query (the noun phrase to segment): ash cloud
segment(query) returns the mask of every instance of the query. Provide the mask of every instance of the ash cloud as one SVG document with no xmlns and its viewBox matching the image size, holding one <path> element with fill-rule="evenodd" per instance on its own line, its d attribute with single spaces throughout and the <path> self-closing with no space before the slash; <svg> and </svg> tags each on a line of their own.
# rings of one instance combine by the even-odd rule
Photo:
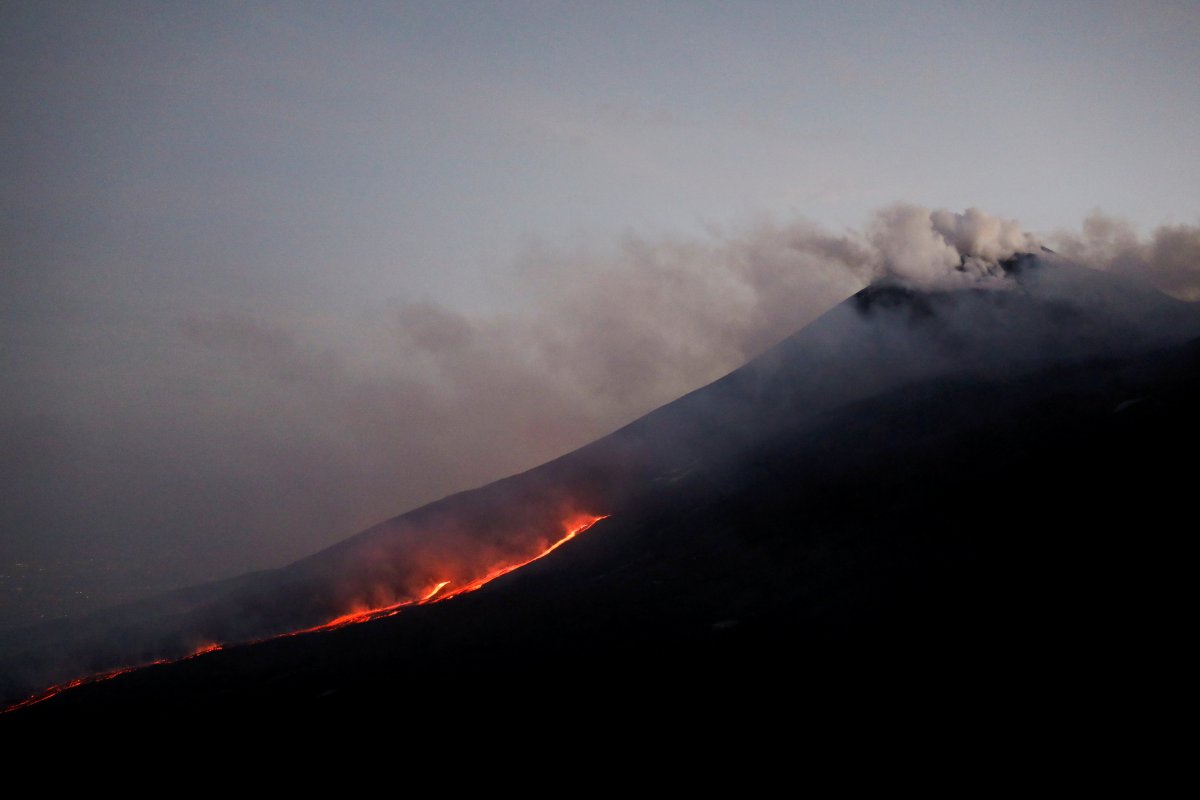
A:
<svg viewBox="0 0 1200 800">
<path fill-rule="evenodd" d="M 380 517 L 534 465 L 583 444 L 660 405 L 728 373 L 880 276 L 919 285 L 949 286 L 1002 281 L 998 263 L 1034 241 L 1014 224 L 971 209 L 961 214 L 900 205 L 880 212 L 867 232 L 831 232 L 802 219 L 785 224 L 766 222 L 732 234 L 714 230 L 706 240 L 627 237 L 614 254 L 603 257 L 532 247 L 517 261 L 516 276 L 529 305 L 518 314 L 474 315 L 431 302 L 400 305 L 376 333 L 377 346 L 387 355 L 367 372 L 344 356 L 301 346 L 297 332 L 263 321 L 232 317 L 190 321 L 187 334 L 254 376 L 263 408 L 273 410 L 277 426 L 297 432 L 293 439 L 315 441 L 305 473 L 324 483 L 320 496 L 357 498 L 359 508 L 375 509 Z M 344 470 L 336 479 L 319 460 Z M 332 527 L 344 535 L 348 525 Z"/>
<path fill-rule="evenodd" d="M 65 398 L 30 425 L 28 409 L 9 411 L 0 436 L 16 446 L 0 449 L 7 528 L 26 531 L 46 549 L 111 559 L 110 584 L 126 586 L 132 569 L 172 576 L 167 585 L 144 586 L 143 593 L 292 561 L 414 506 L 528 468 L 564 453 L 740 366 L 875 279 L 937 287 L 1005 285 L 1000 261 L 1038 242 L 1014 223 L 973 209 L 960 213 L 903 205 L 882 210 L 863 231 L 829 231 L 807 221 L 764 222 L 733 233 L 713 229 L 705 239 L 627 237 L 611 255 L 598 256 L 531 246 L 517 261 L 515 275 L 526 305 L 520 312 L 479 316 L 434 303 L 401 304 L 357 339 L 314 346 L 300 325 L 270 316 L 212 315 L 188 319 L 156 344 L 156 355 L 110 378 L 104 389 Z M 1144 255 L 1105 260 L 1112 269 L 1132 271 L 1138 263 L 1166 263 L 1179 235 L 1163 234 L 1162 242 L 1114 249 Z M 1079 237 L 1082 259 L 1101 251 L 1092 242 L 1126 241 L 1087 233 Z M 113 586 L 96 585 L 96 598 L 113 597 Z"/>
<path fill-rule="evenodd" d="M 1058 231 L 1050 239 L 1055 249 L 1068 258 L 1095 268 L 1143 280 L 1180 299 L 1191 301 L 1200 300 L 1200 225 L 1177 224 L 1160 226 L 1144 237 L 1133 225 L 1123 220 L 1094 210 L 1084 221 L 1080 232 Z"/>
<path fill-rule="evenodd" d="M 629 238 L 607 259 L 532 248 L 517 266 L 529 303 L 523 313 L 472 315 L 432 303 L 402 304 L 371 332 L 374 355 L 307 344 L 300 329 L 269 319 L 230 315 L 189 318 L 175 333 L 218 366 L 207 391 L 168 393 L 138 409 L 91 395 L 70 428 L 48 418 L 26 430 L 57 446 L 0 449 L 0 466 L 19 466 L 23 502 L 85 520 L 97 538 L 127 532 L 106 546 L 128 554 L 166 537 L 179 552 L 217 531 L 230 538 L 215 554 L 253 550 L 264 567 L 296 559 L 415 506 L 547 461 L 734 369 L 877 278 L 881 286 L 832 311 L 796 338 L 684 409 L 698 436 L 642 424 L 609 441 L 614 450 L 575 474 L 559 465 L 423 508 L 268 577 L 246 576 L 227 597 L 201 608 L 187 591 L 176 596 L 184 622 L 159 621 L 161 597 L 120 615 L 123 628 L 88 628 L 73 662 L 55 647 L 33 648 L 20 679 L 33 687 L 93 670 L 103 654 L 104 668 L 127 663 L 131 652 L 178 658 L 207 643 L 244 641 L 320 623 L 347 611 L 421 596 L 440 580 L 468 583 L 495 561 L 520 560 L 548 543 L 528 537 L 558 530 L 571 515 L 608 513 L 616 478 L 642 487 L 726 455 L 767 416 L 799 427 L 829 409 L 950 370 L 1000 375 L 1055 357 L 1083 357 L 1142 348 L 1162 339 L 1145 320 L 1164 320 L 1175 301 L 1106 278 L 1092 294 L 1082 291 L 1096 273 L 1071 267 L 1023 277 L 1006 274 L 1001 262 L 1039 242 L 1014 223 L 971 209 L 962 214 L 898 205 L 879 212 L 864 233 L 832 233 L 810 223 L 761 224 L 732 236 L 714 230 L 704 241 Z M 1129 236 L 1099 235 L 1094 224 L 1078 237 L 1079 257 L 1095 256 L 1106 242 L 1113 253 L 1141 253 L 1141 263 L 1112 256 L 1104 265 L 1129 271 L 1174 248 Z M 1014 291 L 912 293 L 910 287 L 1012 287 Z M 1054 302 L 1023 303 L 1024 291 Z"/>
<path fill-rule="evenodd" d="M 527 253 L 519 269 L 535 302 L 529 314 L 517 317 L 470 317 L 438 305 L 408 305 L 398 312 L 394 326 L 405 359 L 432 366 L 451 397 L 464 399 L 505 383 L 539 386 L 539 394 L 558 397 L 589 417 L 629 418 L 732 370 L 875 279 L 884 277 L 915 286 L 942 287 L 1004 280 L 1000 262 L 1018 253 L 1037 249 L 1037 240 L 1014 223 L 971 208 L 962 214 L 901 204 L 878 212 L 865 235 L 855 232 L 831 233 L 803 220 L 784 225 L 764 224 L 730 237 L 715 231 L 710 241 L 626 239 L 617 257 L 597 262 L 558 253 Z"/>
<path fill-rule="evenodd" d="M 1035 251 L 1039 244 L 1037 238 L 1022 231 L 1016 221 L 993 216 L 972 207 L 960 214 L 943 209 L 932 211 L 915 205 L 896 205 L 879 212 L 869 227 L 869 240 L 878 252 L 878 273 L 914 285 L 941 288 L 1003 281 L 1005 276 L 1000 263 L 1018 253 Z"/>
</svg>

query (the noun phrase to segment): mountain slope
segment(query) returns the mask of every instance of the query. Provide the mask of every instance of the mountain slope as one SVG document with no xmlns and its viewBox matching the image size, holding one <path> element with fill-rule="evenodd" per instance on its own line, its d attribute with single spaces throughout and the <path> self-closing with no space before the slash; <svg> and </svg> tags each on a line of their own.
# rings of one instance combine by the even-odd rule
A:
<svg viewBox="0 0 1200 800">
<path fill-rule="evenodd" d="M 347 600 L 403 585 L 431 546 L 453 553 L 481 539 L 502 548 L 522 531 L 554 527 L 567 509 L 610 515 L 585 536 L 474 594 L 341 630 L 236 648 L 68 692 L 28 711 L 40 714 L 133 701 L 154 708 L 252 707 L 264 703 L 334 704 L 413 703 L 412 688 L 544 684 L 564 675 L 603 675 L 610 686 L 643 687 L 682 671 L 709 680 L 780 676 L 842 661 L 921 653 L 920 661 L 992 648 L 991 660 L 1018 660 L 1036 652 L 1074 653 L 1072 638 L 1095 645 L 1103 623 L 1129 637 L 1131 609 L 1144 607 L 1175 543 L 1162 500 L 1184 488 L 1163 458 L 1193 451 L 1197 436 L 1186 409 L 1196 398 L 1198 320 L 1194 308 L 1067 265 L 1026 260 L 1012 265 L 1016 284 L 1008 290 L 921 292 L 890 285 L 868 288 L 749 365 L 591 445 L 524 474 L 420 508 L 281 570 L 235 581 L 154 620 L 100 621 L 73 646 L 113 660 L 183 651 L 197 640 L 236 641 L 318 624 L 345 609 Z M 1142 596 L 1122 607 L 1112 587 L 1113 574 Z M 27 674 L 36 672 L 38 647 L 24 652 Z"/>
</svg>

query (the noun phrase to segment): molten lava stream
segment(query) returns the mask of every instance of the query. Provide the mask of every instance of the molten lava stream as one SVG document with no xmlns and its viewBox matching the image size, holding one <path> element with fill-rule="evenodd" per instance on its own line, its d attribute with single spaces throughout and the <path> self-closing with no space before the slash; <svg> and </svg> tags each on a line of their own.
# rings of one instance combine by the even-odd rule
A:
<svg viewBox="0 0 1200 800">
<path fill-rule="evenodd" d="M 496 566 L 481 577 L 447 590 L 451 580 L 443 580 L 435 584 L 421 596 L 400 601 L 391 605 L 369 609 L 356 609 L 319 625 L 249 642 L 253 644 L 269 640 L 337 629 L 364 622 L 393 616 L 408 607 L 444 601 L 479 589 L 488 583 L 546 556 L 610 515 L 573 517 L 566 524 L 566 534 L 533 556 L 515 563 Z M 34 705 L 75 687 L 106 681 L 130 672 L 152 666 L 189 660 L 224 648 L 221 643 L 210 643 L 181 658 L 159 660 L 139 665 L 120 668 L 54 685 L 22 701 L 0 711 L 3 713 Z"/>
<path fill-rule="evenodd" d="M 94 675 L 75 679 L 54 685 L 26 699 L 4 709 L 0 709 L 0 713 L 5 713 L 39 703 L 68 690 L 85 685 L 103 682 L 148 667 L 185 661 L 209 653 L 223 649 L 223 645 L 215 642 L 200 647 L 187 656 L 175 659 L 159 659 L 139 665 L 118 668 Z"/>
<path fill-rule="evenodd" d="M 421 597 L 406 599 L 387 606 L 368 609 L 355 609 L 324 623 L 308 628 L 279 635 L 292 636 L 338 629 L 350 625 L 393 616 L 408 607 L 444 601 L 463 594 L 477 590 L 488 583 L 548 555 L 567 542 L 581 534 L 609 515 L 595 516 L 574 516 L 567 524 L 567 530 L 563 536 L 535 555 L 516 563 L 498 565 L 484 575 L 465 584 L 443 591 L 452 582 L 448 580 L 440 581 Z"/>
<path fill-rule="evenodd" d="M 420 598 L 403 600 L 388 606 L 369 609 L 351 611 L 325 623 L 308 628 L 283 634 L 279 636 L 295 636 L 315 632 L 333 630 L 349 625 L 392 616 L 407 607 L 432 602 L 434 597 L 451 581 L 441 581 Z"/>
<path fill-rule="evenodd" d="M 497 567 L 482 577 L 474 580 L 460 587 L 456 587 L 444 593 L 433 602 L 447 600 L 460 595 L 477 590 L 488 583 L 496 579 L 547 556 L 567 542 L 585 532 L 598 522 L 609 517 L 603 514 L 602 516 L 577 518 L 573 520 L 565 535 L 534 556 L 518 563 Z"/>
</svg>

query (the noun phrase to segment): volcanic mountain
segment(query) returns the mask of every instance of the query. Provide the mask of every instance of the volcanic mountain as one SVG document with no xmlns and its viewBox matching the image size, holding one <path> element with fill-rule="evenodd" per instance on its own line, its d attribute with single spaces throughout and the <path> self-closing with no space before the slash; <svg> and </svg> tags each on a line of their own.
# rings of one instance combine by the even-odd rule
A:
<svg viewBox="0 0 1200 800">
<path fill-rule="evenodd" d="M 72 678 L 112 675 L 5 714 L 6 721 L 118 708 L 124 713 L 219 713 L 277 708 L 365 713 L 384 707 L 451 715 L 488 708 L 508 697 L 606 696 L 766 697 L 791 700 L 875 674 L 937 676 L 960 682 L 1030 680 L 1044 688 L 1072 675 L 1076 685 L 1100 686 L 1123 664 L 1169 661 L 1179 615 L 1185 534 L 1177 519 L 1192 482 L 1187 465 L 1200 444 L 1200 310 L 1139 285 L 1041 253 L 1010 259 L 1003 279 L 963 288 L 921 288 L 885 281 L 869 286 L 745 366 L 585 447 L 524 473 L 410 511 L 296 563 L 93 615 L 3 634 L 4 697 L 10 705 Z"/>
</svg>

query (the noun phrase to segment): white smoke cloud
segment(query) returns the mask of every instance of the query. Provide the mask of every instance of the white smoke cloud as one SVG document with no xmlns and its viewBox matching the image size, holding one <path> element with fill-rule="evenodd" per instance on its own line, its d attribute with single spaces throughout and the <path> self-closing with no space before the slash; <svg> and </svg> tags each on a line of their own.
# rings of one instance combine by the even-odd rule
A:
<svg viewBox="0 0 1200 800">
<path fill-rule="evenodd" d="M 518 260 L 517 277 L 529 304 L 519 314 L 469 314 L 431 302 L 402 305 L 372 340 L 388 357 L 371 359 L 366 368 L 326 350 L 308 352 L 287 326 L 229 316 L 192 321 L 185 329 L 191 340 L 222 354 L 228 369 L 254 377 L 254 395 L 239 418 L 268 409 L 288 459 L 283 469 L 266 469 L 272 453 L 247 454 L 236 460 L 254 470 L 237 485 L 261 483 L 260 474 L 296 475 L 301 497 L 385 515 L 550 459 L 731 371 L 879 277 L 938 288 L 1001 283 L 999 261 L 1034 245 L 1015 223 L 971 209 L 961 214 L 902 204 L 878 212 L 867 232 L 831 232 L 802 219 L 783 224 L 766 222 L 730 235 L 714 232 L 706 239 L 628 237 L 615 253 L 604 256 L 533 249 Z M 321 532 L 289 518 L 286 524 L 312 542 Z M 327 522 L 305 502 L 303 517 Z M 338 472 L 325 471 L 323 464 L 341 464 Z M 226 475 L 231 467 L 223 463 L 212 468 Z M 350 523 L 327 528 L 346 533 Z M 254 441 L 243 434 L 241 448 Z M 220 439 L 219 431 L 200 438 Z"/>
<path fill-rule="evenodd" d="M 215 312 L 181 323 L 174 341 L 165 337 L 140 354 L 136 370 L 110 374 L 103 390 L 67 395 L 53 412 L 0 404 L 0 496 L 20 499 L 6 508 L 8 529 L 37 532 L 37 546 L 71 552 L 88 542 L 130 541 L 125 551 L 157 545 L 208 565 L 212 573 L 284 563 L 420 503 L 536 465 L 598 436 L 738 367 L 878 277 L 943 288 L 1001 283 L 999 261 L 1033 242 L 1016 224 L 973 209 L 960 213 L 899 205 L 879 212 L 864 232 L 830 231 L 803 220 L 769 222 L 700 238 L 630 237 L 609 255 L 531 249 L 517 260 L 514 280 L 527 305 L 519 314 L 471 314 L 434 303 L 403 305 L 382 324 L 363 322 L 362 339 L 316 345 L 293 320 Z M 131 584 L 122 559 L 114 558 L 113 584 Z M 112 341 L 137 340 L 135 330 Z"/>
<path fill-rule="evenodd" d="M 1018 253 L 1035 251 L 1039 245 L 1036 237 L 1023 232 L 1016 221 L 996 217 L 974 208 L 958 213 L 943 209 L 932 211 L 919 206 L 902 204 L 884 209 L 877 213 L 868 228 L 868 238 L 876 253 L 877 275 L 924 287 L 945 288 L 970 284 L 994 284 L 1005 279 L 1000 263 Z"/>
<path fill-rule="evenodd" d="M 1085 265 L 1149 282 L 1161 290 L 1183 300 L 1200 301 L 1200 225 L 1166 225 L 1158 227 L 1147 237 L 1141 236 L 1135 227 L 1126 221 L 1094 211 L 1084 220 L 1081 232 L 1057 231 L 1050 239 L 1055 249 L 1062 255 Z"/>
</svg>

